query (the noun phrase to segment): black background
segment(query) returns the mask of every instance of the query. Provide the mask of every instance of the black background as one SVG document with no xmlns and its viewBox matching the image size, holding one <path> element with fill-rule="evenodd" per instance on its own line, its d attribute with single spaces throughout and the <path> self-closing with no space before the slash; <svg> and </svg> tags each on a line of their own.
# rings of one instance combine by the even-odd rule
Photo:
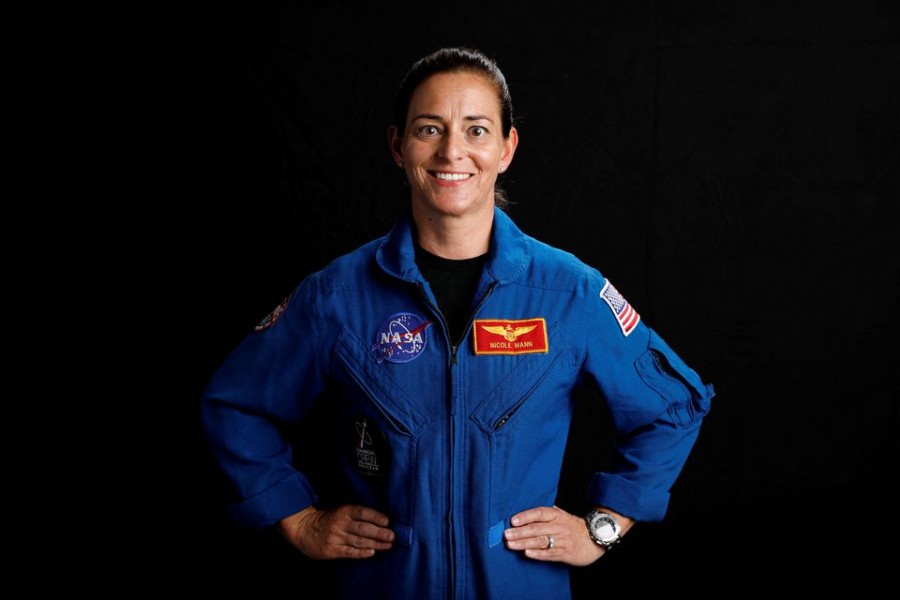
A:
<svg viewBox="0 0 900 600">
<path fill-rule="evenodd" d="M 511 86 L 521 138 L 516 158 L 502 183 L 514 203 L 509 213 L 524 231 L 579 256 L 609 277 L 643 316 L 718 391 L 694 452 L 676 485 L 666 521 L 639 525 L 616 552 L 572 576 L 576 598 L 592 597 L 598 581 L 633 583 L 757 582 L 776 576 L 818 579 L 884 575 L 896 564 L 899 405 L 897 384 L 900 84 L 900 6 L 895 2 L 663 2 L 623 0 L 495 8 L 472 3 L 363 7 L 298 3 L 158 3 L 101 9 L 62 9 L 57 84 L 65 183 L 92 198 L 77 209 L 105 223 L 80 239 L 78 262 L 96 266 L 105 291 L 99 301 L 116 307 L 110 351 L 125 363 L 108 415 L 120 422 L 103 453 L 101 480 L 134 479 L 105 500 L 143 522 L 142 539 L 167 548 L 162 556 L 132 560 L 152 573 L 149 583 L 176 573 L 206 584 L 269 580 L 278 586 L 309 582 L 317 569 L 270 532 L 237 531 L 227 519 L 197 427 L 197 404 L 203 386 L 228 351 L 308 273 L 386 230 L 408 199 L 401 172 L 391 162 L 385 136 L 395 85 L 414 59 L 445 44 L 472 45 L 497 59 Z M 583 398 L 570 441 L 559 503 L 576 506 L 603 442 L 592 423 L 603 417 L 592 398 Z M 97 522 L 127 555 L 133 539 L 121 522 Z"/>
</svg>

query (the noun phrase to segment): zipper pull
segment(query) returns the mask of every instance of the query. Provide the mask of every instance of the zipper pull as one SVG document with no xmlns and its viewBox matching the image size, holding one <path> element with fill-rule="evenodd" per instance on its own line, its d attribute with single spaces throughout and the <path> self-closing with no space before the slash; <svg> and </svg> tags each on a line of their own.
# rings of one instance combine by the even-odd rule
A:
<svg viewBox="0 0 900 600">
<path fill-rule="evenodd" d="M 457 354 L 458 346 L 456 345 L 452 345 L 451 348 L 451 366 L 455 366 L 457 363 Z"/>
</svg>

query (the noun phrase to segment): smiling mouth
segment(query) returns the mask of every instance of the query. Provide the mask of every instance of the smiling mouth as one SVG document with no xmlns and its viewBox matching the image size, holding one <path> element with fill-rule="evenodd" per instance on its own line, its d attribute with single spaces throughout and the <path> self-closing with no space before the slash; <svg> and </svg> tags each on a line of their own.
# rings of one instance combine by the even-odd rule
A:
<svg viewBox="0 0 900 600">
<path fill-rule="evenodd" d="M 441 180 L 450 181 L 458 181 L 470 178 L 473 174 L 457 173 L 430 172 L 434 177 Z"/>
</svg>

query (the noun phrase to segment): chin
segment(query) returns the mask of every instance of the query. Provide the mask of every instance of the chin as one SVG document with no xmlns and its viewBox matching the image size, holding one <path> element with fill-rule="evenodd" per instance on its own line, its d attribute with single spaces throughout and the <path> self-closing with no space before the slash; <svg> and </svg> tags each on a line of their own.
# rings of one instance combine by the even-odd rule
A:
<svg viewBox="0 0 900 600">
<path fill-rule="evenodd" d="M 476 214 L 485 211 L 485 202 L 473 201 L 469 199 L 456 201 L 444 199 L 432 199 L 424 204 L 428 211 L 448 216 L 460 217 L 469 214 Z M 494 202 L 490 202 L 491 207 Z"/>
</svg>

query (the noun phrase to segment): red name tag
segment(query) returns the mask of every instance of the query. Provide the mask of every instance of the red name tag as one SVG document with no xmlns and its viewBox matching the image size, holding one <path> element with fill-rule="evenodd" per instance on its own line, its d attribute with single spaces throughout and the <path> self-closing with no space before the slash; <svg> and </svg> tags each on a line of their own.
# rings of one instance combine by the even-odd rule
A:
<svg viewBox="0 0 900 600">
<path fill-rule="evenodd" d="M 507 354 L 548 353 L 548 343 L 545 320 L 541 317 L 532 319 L 515 320 L 479 319 L 474 322 L 473 326 L 474 352 L 478 354 Z"/>
</svg>

